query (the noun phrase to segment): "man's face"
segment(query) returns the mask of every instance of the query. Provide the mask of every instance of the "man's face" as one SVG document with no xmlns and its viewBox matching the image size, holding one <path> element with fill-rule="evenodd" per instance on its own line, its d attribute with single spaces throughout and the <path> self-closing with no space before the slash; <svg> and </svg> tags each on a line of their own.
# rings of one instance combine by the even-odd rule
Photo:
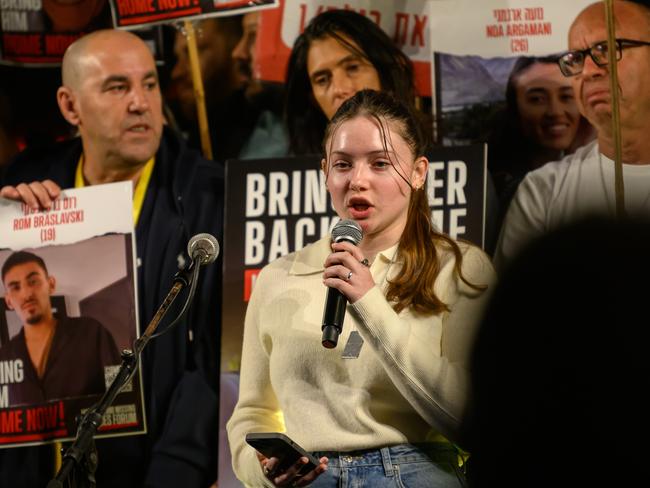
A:
<svg viewBox="0 0 650 488">
<path fill-rule="evenodd" d="M 7 271 L 4 278 L 5 296 L 5 301 L 8 308 L 15 311 L 23 324 L 35 325 L 44 320 L 51 319 L 52 315 L 50 296 L 55 290 L 55 281 L 53 277 L 48 276 L 43 268 L 37 262 L 28 262 L 16 265 Z"/>
<path fill-rule="evenodd" d="M 127 166 L 139 166 L 154 156 L 159 146 L 163 126 L 162 103 L 155 63 L 151 53 L 144 43 L 126 36 L 114 36 L 107 39 L 98 39 L 91 44 L 80 63 L 80 73 L 78 87 L 74 89 L 76 111 L 78 115 L 78 126 L 84 145 L 84 152 L 95 154 L 102 158 L 118 159 Z"/>
<path fill-rule="evenodd" d="M 231 53 L 235 66 L 236 81 L 239 87 L 248 87 L 255 77 L 253 73 L 255 66 L 255 48 L 259 23 L 260 12 L 253 12 L 243 16 L 242 23 L 243 33 L 241 38 Z"/>
<path fill-rule="evenodd" d="M 232 92 L 235 76 L 232 63 L 231 52 L 237 40 L 231 37 L 226 29 L 220 29 L 217 19 L 206 19 L 200 23 L 200 27 L 196 31 L 196 40 L 201 74 L 203 82 L 207 107 L 219 105 Z M 189 119 L 194 117 L 196 113 L 196 104 L 186 37 L 182 33 L 177 32 L 174 44 L 174 52 L 177 60 L 171 72 L 172 88 L 184 116 Z"/>
<path fill-rule="evenodd" d="M 621 126 L 625 128 L 646 127 L 650 118 L 650 91 L 648 87 L 650 80 L 650 46 L 623 49 L 621 60 L 617 64 L 620 100 Z M 600 131 L 611 132 L 611 103 L 609 71 L 608 66 L 600 67 L 595 64 L 590 56 L 586 56 L 582 73 L 571 78 L 580 112 Z M 569 34 L 569 50 L 580 50 L 588 48 L 607 39 L 607 31 L 604 5 L 599 3 L 591 6 L 581 13 L 574 23 Z M 650 41 L 650 20 L 643 8 L 630 2 L 614 1 L 616 22 L 616 38 L 634 40 Z"/>
</svg>

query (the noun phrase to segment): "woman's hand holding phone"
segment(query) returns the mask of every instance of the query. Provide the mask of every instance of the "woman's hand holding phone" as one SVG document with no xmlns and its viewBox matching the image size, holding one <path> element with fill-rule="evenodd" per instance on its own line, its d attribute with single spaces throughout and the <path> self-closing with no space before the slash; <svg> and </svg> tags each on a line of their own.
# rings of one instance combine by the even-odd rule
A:
<svg viewBox="0 0 650 488">
<path fill-rule="evenodd" d="M 276 486 L 281 487 L 285 486 L 302 487 L 309 484 L 327 469 L 328 457 L 318 459 L 304 449 L 284 433 L 272 432 L 265 433 L 250 433 L 246 434 L 246 440 L 257 452 L 257 456 L 266 477 Z"/>
<path fill-rule="evenodd" d="M 307 457 L 301 457 L 291 466 L 285 471 L 281 473 L 275 473 L 279 465 L 280 461 L 277 457 L 268 458 L 261 453 L 257 452 L 258 459 L 267 478 L 276 486 L 281 487 L 285 486 L 298 487 L 306 486 L 317 478 L 321 474 L 326 471 L 328 464 L 328 457 L 320 457 L 318 466 L 306 473 L 301 474 L 301 470 L 309 461 Z"/>
</svg>

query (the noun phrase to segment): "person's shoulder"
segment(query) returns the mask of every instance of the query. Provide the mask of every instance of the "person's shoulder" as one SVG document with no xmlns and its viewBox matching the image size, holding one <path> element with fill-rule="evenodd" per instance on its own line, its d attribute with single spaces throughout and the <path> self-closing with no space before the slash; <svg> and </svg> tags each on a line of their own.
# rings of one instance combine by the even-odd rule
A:
<svg viewBox="0 0 650 488">
<path fill-rule="evenodd" d="M 107 329 L 95 318 L 88 316 L 80 316 L 78 317 L 66 317 L 59 322 L 66 330 L 66 332 L 80 333 L 84 333 L 84 334 L 95 331 L 102 331 Z"/>
<path fill-rule="evenodd" d="M 10 339 L 7 343 L 3 344 L 0 348 L 0 361 L 16 359 L 17 352 L 20 347 L 20 343 L 23 342 L 24 344 L 24 334 L 22 330 Z"/>
<path fill-rule="evenodd" d="M 588 164 L 595 160 L 593 156 L 598 153 L 597 141 L 593 141 L 579 148 L 574 152 L 557 161 L 549 162 L 538 168 L 530 172 L 525 176 L 524 181 L 536 183 L 555 181 L 561 181 L 571 171 L 579 171 L 584 164 Z"/>
<path fill-rule="evenodd" d="M 224 170 L 222 164 L 207 159 L 193 149 L 187 146 L 182 137 L 169 127 L 164 127 L 160 145 L 156 155 L 156 166 L 160 165 L 160 170 L 163 179 L 176 196 L 183 200 L 188 207 L 188 213 L 200 213 L 202 208 L 219 208 L 223 202 L 224 186 Z"/>
<path fill-rule="evenodd" d="M 82 146 L 79 138 L 73 138 L 68 140 L 50 143 L 45 145 L 29 146 L 17 154 L 10 162 L 5 171 L 3 184 L 14 185 L 28 180 L 53 179 L 62 186 L 66 183 L 61 179 L 67 179 L 71 167 L 76 164 L 81 154 Z"/>
<path fill-rule="evenodd" d="M 329 243 L 331 238 L 328 235 L 315 242 L 311 243 L 300 249 L 274 259 L 263 267 L 260 274 L 267 278 L 271 276 L 278 277 L 278 275 L 291 275 L 298 276 L 315 274 L 323 271 L 325 258 L 330 251 Z"/>
<path fill-rule="evenodd" d="M 193 180 L 202 181 L 202 177 L 214 177 L 222 180 L 224 176 L 224 167 L 220 162 L 208 160 L 197 151 L 189 146 L 180 134 L 170 127 L 164 125 L 159 148 L 156 156 L 169 165 L 171 170 L 180 176 L 185 175 Z"/>
<path fill-rule="evenodd" d="M 448 300 L 452 300 L 447 294 L 454 290 L 454 294 L 469 294 L 473 295 L 482 293 L 483 286 L 489 288 L 496 280 L 496 273 L 490 257 L 479 247 L 469 242 L 461 240 L 454 240 L 460 253 L 460 267 L 462 274 L 462 278 L 455 273 L 458 258 L 451 243 L 442 241 L 436 246 L 440 257 L 440 270 L 436 284 L 438 292 L 445 294 Z M 467 282 L 480 287 L 477 289 L 470 287 Z M 452 281 L 455 285 L 451 286 Z"/>
<path fill-rule="evenodd" d="M 571 190 L 580 179 L 589 171 L 589 167 L 598 161 L 598 148 L 596 140 L 579 148 L 573 153 L 558 161 L 548 163 L 526 175 L 517 189 L 515 199 L 520 201 L 537 202 L 545 202 L 540 206 L 547 208 L 553 200 L 563 193 Z"/>
<path fill-rule="evenodd" d="M 491 259 L 485 251 L 479 247 L 466 241 L 458 241 L 458 245 L 460 249 L 462 257 L 462 270 L 465 275 L 473 277 L 487 277 L 491 281 L 494 279 L 495 275 L 494 267 Z"/>
</svg>

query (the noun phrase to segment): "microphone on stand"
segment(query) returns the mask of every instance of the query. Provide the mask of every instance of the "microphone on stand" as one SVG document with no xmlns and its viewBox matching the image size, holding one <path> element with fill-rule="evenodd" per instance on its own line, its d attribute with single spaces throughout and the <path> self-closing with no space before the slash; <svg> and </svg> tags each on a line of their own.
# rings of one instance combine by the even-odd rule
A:
<svg viewBox="0 0 650 488">
<path fill-rule="evenodd" d="M 187 248 L 187 254 L 191 257 L 193 262 L 198 260 L 199 265 L 204 265 L 209 264 L 215 261 L 220 251 L 219 243 L 215 237 L 207 233 L 201 233 L 195 235 L 189 240 Z"/>
<path fill-rule="evenodd" d="M 179 270 L 174 278 L 172 287 L 142 335 L 134 341 L 133 349 L 125 349 L 122 353 L 122 362 L 117 374 L 99 401 L 87 410 L 80 420 L 75 438 L 72 444 L 63 455 L 62 463 L 54 478 L 49 481 L 47 488 L 62 488 L 65 482 L 79 475 L 83 480 L 92 479 L 97 468 L 97 457 L 90 454 L 94 449 L 94 437 L 98 429 L 102 424 L 104 414 L 122 388 L 127 384 L 137 369 L 140 355 L 150 339 L 154 338 L 171 329 L 185 313 L 193 298 L 200 267 L 215 261 L 219 253 L 219 243 L 215 237 L 204 232 L 191 237 L 186 250 L 193 260 L 189 268 Z M 164 331 L 154 334 L 159 324 L 182 289 L 190 285 L 190 290 L 183 306 L 178 315 Z M 87 486 L 84 480 L 80 486 Z M 79 471 L 74 475 L 72 474 L 74 470 Z"/>
<path fill-rule="evenodd" d="M 347 297 L 338 290 L 334 288 L 328 288 L 322 323 L 322 345 L 326 348 L 334 348 L 337 346 L 338 338 L 342 330 L 347 302 Z M 338 221 L 332 231 L 332 242 L 339 242 L 345 241 L 357 246 L 362 239 L 363 235 L 362 229 L 356 221 L 349 219 Z"/>
</svg>

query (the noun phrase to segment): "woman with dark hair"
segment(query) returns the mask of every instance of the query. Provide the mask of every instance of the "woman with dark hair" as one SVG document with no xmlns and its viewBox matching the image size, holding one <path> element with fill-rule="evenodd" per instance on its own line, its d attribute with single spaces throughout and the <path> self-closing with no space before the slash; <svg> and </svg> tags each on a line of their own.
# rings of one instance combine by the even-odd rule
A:
<svg viewBox="0 0 650 488">
<path fill-rule="evenodd" d="M 247 310 L 243 345 L 239 401 L 227 426 L 235 473 L 248 486 L 310 486 L 318 488 L 361 485 L 376 487 L 412 486 L 463 487 L 456 449 L 447 439 L 454 440 L 466 402 L 467 381 L 466 362 L 475 330 L 487 298 L 484 289 L 494 281 L 494 271 L 485 253 L 472 245 L 454 241 L 434 228 L 424 190 L 428 166 L 422 129 L 412 110 L 384 91 L 362 90 L 342 104 L 326 129 L 322 167 L 337 216 L 356 221 L 365 234 L 358 246 L 325 238 L 266 266 L 259 275 Z M 258 453 L 243 440 L 249 432 L 284 432 L 319 459 L 319 466 L 301 476 L 300 469 L 308 460 L 305 456 L 285 471 L 278 469 L 279 459 Z M 342 292 L 349 304 L 338 350 L 321 347 L 321 321 L 327 287 Z"/>
<path fill-rule="evenodd" d="M 587 120 L 579 113 L 570 79 L 563 76 L 557 65 L 557 57 L 549 56 L 540 58 L 530 57 L 519 58 L 515 63 L 509 76 L 506 88 L 506 105 L 496 130 L 489 143 L 489 168 L 494 179 L 500 204 L 500 214 L 505 214 L 510 201 L 519 183 L 528 172 L 550 161 L 558 160 L 593 139 L 593 130 Z"/>
<path fill-rule="evenodd" d="M 312 19 L 294 44 L 288 65 L 286 81 L 285 118 L 288 126 L 290 150 L 295 154 L 319 154 L 325 127 L 339 106 L 356 92 L 365 88 L 387 91 L 409 106 L 415 102 L 413 66 L 410 60 L 374 22 L 362 15 L 350 10 L 333 10 L 323 12 Z"/>
</svg>

